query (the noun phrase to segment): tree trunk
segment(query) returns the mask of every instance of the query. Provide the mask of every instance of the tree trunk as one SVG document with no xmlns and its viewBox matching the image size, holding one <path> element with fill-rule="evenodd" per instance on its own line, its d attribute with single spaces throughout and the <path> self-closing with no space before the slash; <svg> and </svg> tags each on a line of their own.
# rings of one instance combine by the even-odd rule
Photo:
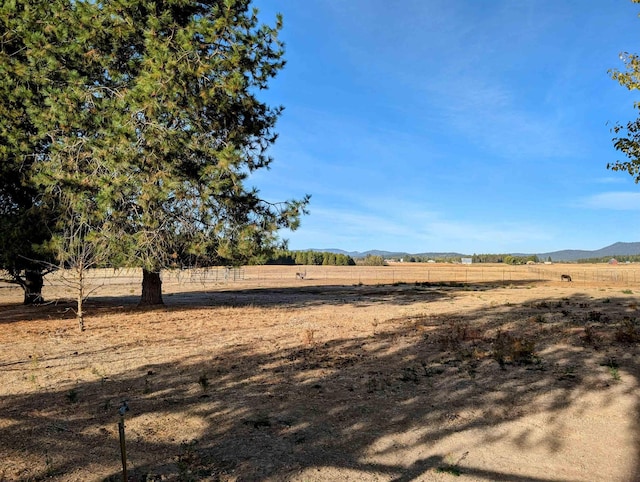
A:
<svg viewBox="0 0 640 482">
<path fill-rule="evenodd" d="M 84 267 L 82 261 L 76 269 L 77 271 L 77 319 L 80 332 L 85 330 L 84 321 L 84 314 L 83 310 L 84 298 Z"/>
<path fill-rule="evenodd" d="M 20 283 L 24 291 L 24 299 L 23 304 L 28 305 L 45 302 L 42 296 L 42 290 L 44 283 L 42 272 L 38 270 L 25 270 L 25 275 L 22 283 Z"/>
<path fill-rule="evenodd" d="M 161 289 L 162 282 L 160 276 L 160 271 L 154 272 L 143 269 L 142 296 L 139 305 L 144 306 L 159 305 L 163 305 L 162 292 L 162 287 Z"/>
</svg>

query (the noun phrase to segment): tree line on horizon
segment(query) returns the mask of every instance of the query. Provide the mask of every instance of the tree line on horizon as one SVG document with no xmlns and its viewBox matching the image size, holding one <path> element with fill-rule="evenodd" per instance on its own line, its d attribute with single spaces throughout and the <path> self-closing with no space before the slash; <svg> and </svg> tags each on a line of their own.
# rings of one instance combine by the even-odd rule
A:
<svg viewBox="0 0 640 482">
<path fill-rule="evenodd" d="M 253 258 L 248 264 L 287 265 L 305 265 L 328 266 L 386 266 L 387 262 L 383 256 L 370 254 L 363 257 L 355 258 L 347 254 L 312 250 L 279 250 L 269 255 L 261 256 Z"/>
<path fill-rule="evenodd" d="M 251 260 L 249 264 L 286 265 L 347 266 L 353 266 L 357 264 L 351 256 L 344 254 L 339 254 L 331 252 L 322 252 L 310 250 L 302 251 L 278 250 L 273 253 L 274 254 L 257 257 Z"/>
<path fill-rule="evenodd" d="M 360 258 L 353 258 L 349 255 L 338 253 L 309 250 L 278 250 L 271 254 L 252 259 L 248 264 L 296 265 L 316 265 L 349 266 L 361 265 L 366 266 L 385 266 L 387 261 L 383 256 L 370 254 Z M 538 255 L 516 256 L 508 254 L 474 254 L 471 258 L 473 263 L 502 263 L 512 265 L 526 264 L 530 262 L 539 263 Z M 431 261 L 442 263 L 460 263 L 461 256 L 434 257 L 417 255 L 407 255 L 405 256 L 391 256 L 388 261 L 412 263 L 425 263 Z"/>
<path fill-rule="evenodd" d="M 430 262 L 458 264 L 462 261 L 460 256 L 437 257 L 416 255 L 393 256 L 386 259 L 382 256 L 369 254 L 363 257 L 355 258 L 345 254 L 310 250 L 279 250 L 253 258 L 247 264 L 252 265 L 300 265 L 333 266 L 386 266 L 388 261 L 411 263 L 425 263 Z M 537 255 L 520 256 L 508 254 L 475 254 L 470 257 L 473 264 L 479 264 L 488 263 L 514 265 L 523 265 L 530 263 L 553 262 L 550 256 L 543 260 Z M 568 263 L 579 263 L 590 264 L 607 263 L 614 257 L 619 263 L 634 262 L 640 262 L 640 254 L 636 255 L 621 255 L 579 259 L 574 261 L 562 261 Z M 182 265 L 187 267 L 192 265 Z"/>
<path fill-rule="evenodd" d="M 640 254 L 636 255 L 619 255 L 609 256 L 590 258 L 586 258 L 577 260 L 576 263 L 586 264 L 609 263 L 614 258 L 617 262 L 624 263 L 628 262 L 631 263 L 635 263 L 640 262 Z"/>
<path fill-rule="evenodd" d="M 530 261 L 538 263 L 539 259 L 537 255 L 519 256 L 508 254 L 474 254 L 471 256 L 449 256 L 439 257 L 415 255 L 397 256 L 391 258 L 395 261 L 400 261 L 412 263 L 425 263 L 431 261 L 442 263 L 461 263 L 461 258 L 470 257 L 473 263 L 501 263 L 513 265 L 525 264 Z"/>
</svg>

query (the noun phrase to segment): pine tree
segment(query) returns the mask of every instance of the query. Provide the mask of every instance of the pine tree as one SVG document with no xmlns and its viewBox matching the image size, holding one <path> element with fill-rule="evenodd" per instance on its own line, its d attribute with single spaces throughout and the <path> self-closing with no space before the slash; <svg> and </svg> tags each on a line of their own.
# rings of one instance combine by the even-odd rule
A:
<svg viewBox="0 0 640 482">
<path fill-rule="evenodd" d="M 45 112 L 49 107 L 46 101 L 47 93 L 54 89 L 55 77 L 45 74 L 45 70 L 51 70 L 45 52 L 37 50 L 43 43 L 44 34 L 38 24 L 45 24 L 55 15 L 60 15 L 63 10 L 61 2 L 45 2 L 32 1 L 16 2 L 8 1 L 0 4 L 0 266 L 9 276 L 6 280 L 20 285 L 24 291 L 24 304 L 42 302 L 43 277 L 49 270 L 55 260 L 45 245 L 50 240 L 55 214 L 55 207 L 45 202 L 29 175 L 33 166 L 41 160 L 52 143 L 39 132 L 37 116 L 32 115 L 33 111 Z"/>
<path fill-rule="evenodd" d="M 108 254 L 113 264 L 140 265 L 143 269 L 142 304 L 162 304 L 160 270 L 171 263 L 173 254 L 195 256 L 213 263 L 238 264 L 280 242 L 277 233 L 280 228 L 295 229 L 310 197 L 273 204 L 262 200 L 257 189 L 244 186 L 249 173 L 270 166 L 267 150 L 277 137 L 273 130 L 282 108 L 266 106 L 256 96 L 284 65 L 283 48 L 277 37 L 282 22 L 279 17 L 275 27 L 258 24 L 257 11 L 249 11 L 250 0 L 181 1 L 119 0 L 101 2 L 53 0 L 45 21 L 29 24 L 30 31 L 22 31 L 28 75 L 51 85 L 42 90 L 43 101 L 33 105 L 29 115 L 37 130 L 37 137 L 46 141 L 29 173 L 42 196 L 59 211 L 57 233 L 74 221 L 88 226 L 81 240 Z M 16 23 L 26 20 L 25 9 L 10 2 L 7 7 Z M 26 91 L 23 96 L 27 101 L 32 92 Z"/>
</svg>

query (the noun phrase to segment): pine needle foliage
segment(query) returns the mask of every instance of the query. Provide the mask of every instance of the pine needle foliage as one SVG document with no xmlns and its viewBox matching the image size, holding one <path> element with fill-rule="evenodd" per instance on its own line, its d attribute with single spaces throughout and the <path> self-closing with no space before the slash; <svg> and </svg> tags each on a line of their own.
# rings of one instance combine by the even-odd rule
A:
<svg viewBox="0 0 640 482">
<path fill-rule="evenodd" d="M 178 255 L 195 257 L 209 263 L 238 264 L 281 243 L 277 233 L 281 228 L 296 229 L 310 197 L 271 204 L 260 197 L 258 190 L 245 184 L 252 171 L 268 168 L 272 160 L 266 152 L 277 138 L 274 128 L 283 107 L 270 107 L 257 98 L 285 63 L 283 45 L 277 37 L 283 21 L 279 16 L 274 26 L 261 24 L 249 0 L 128 0 L 94 1 L 67 0 L 7 2 L 0 7 L 3 30 L 0 39 L 0 79 L 4 85 L 0 110 L 12 113 L 9 130 L 0 134 L 11 140 L 0 154 L 13 163 L 25 166 L 20 182 L 38 191 L 39 202 L 56 215 L 52 246 L 64 245 L 55 238 L 69 238 L 64 226 L 84 225 L 82 242 L 92 243 L 95 252 L 107 253 L 111 265 L 136 265 L 156 274 Z M 65 262 L 68 254 L 58 249 L 60 262 Z"/>
</svg>

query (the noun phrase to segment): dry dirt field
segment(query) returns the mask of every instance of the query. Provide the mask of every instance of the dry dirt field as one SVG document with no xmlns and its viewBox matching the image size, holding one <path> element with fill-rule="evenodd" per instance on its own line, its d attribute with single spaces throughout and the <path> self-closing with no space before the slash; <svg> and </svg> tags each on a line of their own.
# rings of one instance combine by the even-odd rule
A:
<svg viewBox="0 0 640 482">
<path fill-rule="evenodd" d="M 228 271 L 166 272 L 163 277 L 166 306 L 154 310 L 136 308 L 140 279 L 137 272 L 95 272 L 93 282 L 98 288 L 87 304 L 86 332 L 78 332 L 68 290 L 59 276 L 50 278 L 44 291 L 49 305 L 22 307 L 20 290 L 0 285 L 0 481 L 121 481 L 118 407 L 126 399 L 130 408 L 125 417 L 129 480 L 288 481 L 640 481 L 640 265 L 544 265 L 513 267 L 411 264 L 376 268 L 350 267 L 252 267 Z M 571 274 L 573 282 L 561 282 L 560 274 Z"/>
</svg>

